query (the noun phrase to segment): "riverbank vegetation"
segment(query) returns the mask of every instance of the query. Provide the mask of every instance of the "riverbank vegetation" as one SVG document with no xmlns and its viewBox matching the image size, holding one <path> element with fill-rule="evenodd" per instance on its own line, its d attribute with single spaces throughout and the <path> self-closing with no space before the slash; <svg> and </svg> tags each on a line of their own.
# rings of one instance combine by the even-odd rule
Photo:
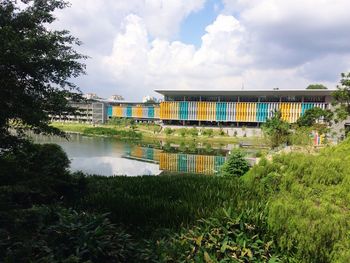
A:
<svg viewBox="0 0 350 263">
<path fill-rule="evenodd" d="M 243 176 L 220 176 L 176 175 L 132 177 L 106 177 L 71 174 L 67 169 L 69 160 L 57 145 L 31 145 L 15 153 L 9 153 L 1 158 L 1 200 L 2 214 L 0 255 L 7 262 L 23 262 L 34 259 L 58 262 L 71 257 L 76 262 L 107 260 L 114 262 L 176 262 L 180 261 L 201 262 L 237 261 L 248 262 L 348 262 L 349 258 L 349 225 L 350 159 L 350 139 L 337 146 L 324 149 L 318 154 L 294 153 L 276 155 L 270 162 L 264 159 Z M 70 243 L 60 242 L 69 236 Z M 82 240 L 90 240 L 86 245 Z"/>
<path fill-rule="evenodd" d="M 133 135 L 141 139 L 146 142 L 151 142 L 157 140 L 161 140 L 169 142 L 179 142 L 189 143 L 194 141 L 200 143 L 215 143 L 217 144 L 245 142 L 254 145 L 264 146 L 265 142 L 263 138 L 258 136 L 248 137 L 228 136 L 223 129 L 201 128 L 179 128 L 177 129 L 168 127 L 164 128 L 157 124 L 153 123 L 136 123 L 130 119 L 119 119 L 116 123 L 115 118 L 112 123 L 109 123 L 101 125 L 96 125 L 81 123 L 69 123 L 55 122 L 51 123 L 51 126 L 65 132 L 73 132 L 80 133 L 87 136 L 104 136 L 120 138 L 119 134 L 125 134 L 125 137 L 133 139 Z M 104 133 L 98 131 L 100 127 L 103 128 Z"/>
</svg>

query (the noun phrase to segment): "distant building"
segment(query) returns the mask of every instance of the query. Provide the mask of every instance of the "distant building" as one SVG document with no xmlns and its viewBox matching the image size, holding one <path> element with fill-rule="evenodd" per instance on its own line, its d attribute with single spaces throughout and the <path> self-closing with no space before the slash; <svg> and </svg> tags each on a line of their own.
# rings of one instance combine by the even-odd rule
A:
<svg viewBox="0 0 350 263">
<path fill-rule="evenodd" d="M 113 95 L 109 97 L 108 100 L 113 101 L 124 101 L 125 100 L 123 96 L 119 95 Z"/>
<path fill-rule="evenodd" d="M 99 99 L 99 98 L 96 93 L 87 93 L 83 95 L 84 98 L 88 100 L 92 100 Z"/>
<path fill-rule="evenodd" d="M 157 98 L 147 95 L 148 96 L 145 96 L 142 98 L 142 102 L 145 103 L 152 102 L 150 103 L 155 103 L 159 102 L 157 100 Z"/>
</svg>

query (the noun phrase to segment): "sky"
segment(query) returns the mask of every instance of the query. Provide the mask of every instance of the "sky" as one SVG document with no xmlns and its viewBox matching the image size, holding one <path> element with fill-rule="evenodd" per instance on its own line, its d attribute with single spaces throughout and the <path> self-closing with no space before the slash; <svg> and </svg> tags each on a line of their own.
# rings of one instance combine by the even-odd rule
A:
<svg viewBox="0 0 350 263">
<path fill-rule="evenodd" d="M 305 89 L 309 84 L 320 83 L 331 89 L 335 88 L 340 79 L 340 73 L 350 71 L 350 20 L 348 12 L 350 5 L 350 0 L 102 0 L 70 0 L 71 7 L 56 12 L 57 20 L 53 27 L 57 29 L 67 29 L 84 44 L 76 49 L 88 56 L 86 74 L 73 80 L 84 93 L 93 92 L 104 98 L 118 94 L 129 100 L 138 100 L 147 95 L 156 96 L 155 89 L 227 90 L 248 89 Z"/>
</svg>

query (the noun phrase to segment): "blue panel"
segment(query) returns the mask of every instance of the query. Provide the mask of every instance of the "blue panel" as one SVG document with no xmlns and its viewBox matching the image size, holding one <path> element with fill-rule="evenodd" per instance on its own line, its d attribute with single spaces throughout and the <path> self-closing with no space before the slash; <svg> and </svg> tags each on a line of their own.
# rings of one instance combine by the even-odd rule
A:
<svg viewBox="0 0 350 263">
<path fill-rule="evenodd" d="M 223 114 L 223 120 L 226 121 L 227 117 L 227 103 L 225 103 L 227 102 L 223 103 L 223 110 L 222 108 Z"/>
<path fill-rule="evenodd" d="M 126 111 L 126 117 L 132 117 L 132 107 L 131 106 L 127 106 Z"/>
<path fill-rule="evenodd" d="M 216 105 L 216 120 L 219 121 L 226 121 L 227 111 L 227 103 L 221 102 L 217 102 Z"/>
<path fill-rule="evenodd" d="M 179 104 L 179 108 L 180 112 L 179 116 L 180 120 L 188 120 L 188 107 L 189 103 L 184 101 L 181 101 Z"/>
<path fill-rule="evenodd" d="M 110 117 L 112 116 L 112 106 L 110 105 L 108 106 L 107 107 L 107 116 Z"/>
<path fill-rule="evenodd" d="M 150 160 L 154 160 L 154 149 L 152 148 L 147 148 L 145 149 L 146 151 L 146 159 Z"/>
<path fill-rule="evenodd" d="M 178 171 L 181 172 L 187 172 L 187 155 L 185 154 L 178 154 Z"/>
<path fill-rule="evenodd" d="M 149 107 L 148 110 L 148 117 L 150 118 L 154 118 L 154 107 L 152 106 L 153 107 Z"/>
<path fill-rule="evenodd" d="M 221 167 L 224 163 L 225 161 L 225 157 L 221 156 L 215 156 L 214 165 L 214 169 L 217 171 L 219 171 Z"/>
</svg>

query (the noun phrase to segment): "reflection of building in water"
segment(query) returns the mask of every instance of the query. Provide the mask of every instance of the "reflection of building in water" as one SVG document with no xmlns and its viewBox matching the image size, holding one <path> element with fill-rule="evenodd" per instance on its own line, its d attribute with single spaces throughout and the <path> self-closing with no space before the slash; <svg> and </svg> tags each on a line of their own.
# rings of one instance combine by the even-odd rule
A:
<svg viewBox="0 0 350 263">
<path fill-rule="evenodd" d="M 159 165 L 160 170 L 175 172 L 191 173 L 204 174 L 213 174 L 220 170 L 220 168 L 224 163 L 227 157 L 221 156 L 199 155 L 184 154 L 176 153 L 166 153 L 161 150 L 152 148 L 135 146 L 133 147 L 127 146 L 124 157 L 129 158 L 133 158 L 138 159 L 144 161 L 153 161 L 160 164 Z"/>
<path fill-rule="evenodd" d="M 224 163 L 226 159 L 224 156 L 195 155 L 185 154 L 167 153 L 161 152 L 159 161 L 160 169 L 161 170 L 176 172 L 192 173 L 207 174 L 212 174 L 218 171 Z"/>
<path fill-rule="evenodd" d="M 161 150 L 147 147 L 143 147 L 135 146 L 133 147 L 127 146 L 125 150 L 125 154 L 130 157 L 133 157 L 147 161 L 152 161 L 159 162 L 159 156 L 161 152 Z"/>
</svg>

